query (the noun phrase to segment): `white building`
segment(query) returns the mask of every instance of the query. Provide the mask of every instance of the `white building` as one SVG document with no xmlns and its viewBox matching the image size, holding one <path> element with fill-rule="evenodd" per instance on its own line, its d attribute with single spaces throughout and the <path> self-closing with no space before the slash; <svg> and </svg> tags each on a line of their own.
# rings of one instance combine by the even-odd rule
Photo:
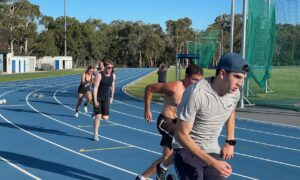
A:
<svg viewBox="0 0 300 180">
<path fill-rule="evenodd" d="M 72 69 L 72 57 L 70 56 L 55 56 L 54 58 L 53 56 L 54 62 L 54 68 L 55 70 L 62 69 Z"/>
<path fill-rule="evenodd" d="M 57 56 L 53 57 L 49 56 L 45 56 L 37 60 L 37 67 L 45 70 L 52 69 L 57 70 L 72 69 L 72 57 L 70 56 Z"/>
<path fill-rule="evenodd" d="M 36 57 L 34 56 L 12 56 L 11 53 L 9 54 L 7 54 L 7 61 L 6 68 L 7 66 L 6 72 L 9 73 L 20 73 L 33 72 L 35 71 L 36 61 Z"/>
</svg>

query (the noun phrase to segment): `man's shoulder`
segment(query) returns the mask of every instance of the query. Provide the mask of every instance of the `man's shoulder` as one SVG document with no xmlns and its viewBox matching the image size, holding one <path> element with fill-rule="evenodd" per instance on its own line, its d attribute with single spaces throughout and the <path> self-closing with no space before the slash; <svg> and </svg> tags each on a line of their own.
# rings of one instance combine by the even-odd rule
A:
<svg viewBox="0 0 300 180">
<path fill-rule="evenodd" d="M 206 79 L 202 79 L 197 82 L 198 83 L 193 84 L 194 87 L 192 88 L 195 89 L 200 90 L 204 88 L 204 87 L 208 87 L 209 85 L 209 79 L 205 78 Z"/>
<path fill-rule="evenodd" d="M 164 84 L 167 88 L 174 89 L 178 88 L 181 82 L 178 80 L 177 81 L 173 81 L 165 83 Z"/>
</svg>

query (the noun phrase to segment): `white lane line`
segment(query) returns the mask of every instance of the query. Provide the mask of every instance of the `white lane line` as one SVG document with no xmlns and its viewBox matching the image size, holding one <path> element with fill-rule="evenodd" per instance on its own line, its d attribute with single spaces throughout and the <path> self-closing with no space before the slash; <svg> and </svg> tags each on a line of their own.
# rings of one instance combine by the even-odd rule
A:
<svg viewBox="0 0 300 180">
<path fill-rule="evenodd" d="M 121 126 L 131 129 L 144 132 L 145 133 L 154 135 L 158 136 L 162 136 L 160 134 L 154 133 L 153 133 L 146 131 L 131 127 L 120 124 L 115 122 L 109 121 L 110 122 L 111 122 L 119 126 Z M 59 101 L 56 97 L 57 92 L 60 92 L 60 89 L 58 89 L 54 94 L 54 99 L 60 104 L 73 111 L 73 108 L 70 107 L 66 105 Z M 254 180 L 258 180 L 258 179 L 251 177 L 243 175 L 237 173 L 233 173 L 233 175 L 234 175 L 248 179 Z M 128 116 L 132 116 L 136 118 L 143 119 L 143 120 L 145 119 L 137 116 L 131 115 L 117 111 L 113 110 L 115 112 L 117 112 Z M 85 113 L 83 113 L 79 112 L 82 114 L 86 116 L 90 116 Z M 156 153 L 159 154 L 161 155 L 161 153 Z M 68 87 L 64 87 L 67 88 L 68 88 Z M 72 86 L 68 86 L 70 87 Z M 134 145 L 133 147 L 135 147 Z"/>
<path fill-rule="evenodd" d="M 1 156 L 0 155 L 0 160 L 4 161 L 5 162 L 16 169 L 25 174 L 36 180 L 40 180 L 42 179 L 32 174 L 18 166 L 12 163 L 8 160 Z M 5 120 L 3 116 L 0 114 L 1 117 Z"/>
<path fill-rule="evenodd" d="M 280 134 L 274 133 L 263 131 L 255 130 L 246 128 L 238 127 L 234 127 L 237 129 L 248 131 L 259 133 L 270 135 L 279 136 L 281 137 L 295 139 L 300 140 L 300 137 L 291 136 Z"/>
<path fill-rule="evenodd" d="M 133 108 L 139 109 L 144 111 L 144 108 L 143 108 L 136 106 L 126 103 L 122 102 L 118 100 L 113 100 L 116 101 L 118 103 L 123 104 L 130 107 L 135 107 Z M 150 111 L 156 113 L 160 114 L 162 112 L 152 110 Z"/>
<path fill-rule="evenodd" d="M 0 117 L 13 126 L 22 131 L 30 135 L 43 141 L 48 143 L 65 150 L 78 155 L 94 161 L 110 167 L 116 169 L 136 176 L 138 174 L 117 166 L 111 164 L 94 158 L 78 152 L 56 143 L 44 138 L 39 136 L 24 129 L 13 123 L 7 119 L 1 114 L 0 113 Z"/>
<path fill-rule="evenodd" d="M 232 173 L 232 175 L 234 175 L 245 178 L 246 179 L 255 180 L 259 180 L 259 179 L 247 176 L 235 173 Z"/>
<path fill-rule="evenodd" d="M 265 124 L 275 126 L 286 128 L 293 128 L 299 130 L 300 130 L 300 126 L 297 126 L 285 124 L 282 123 L 282 124 L 271 122 L 260 120 L 249 119 L 240 117 L 237 117 L 238 120 L 243 121 L 248 121 L 260 124 Z"/>
<path fill-rule="evenodd" d="M 300 168 L 300 166 L 298 165 L 291 164 L 282 162 L 269 159 L 257 157 L 258 156 L 254 156 L 241 153 L 235 152 L 235 154 L 243 156 L 252 158 L 261 160 L 277 164 L 279 164 L 292 167 L 296 168 Z"/>
<path fill-rule="evenodd" d="M 241 138 L 235 138 L 238 140 L 247 142 L 252 143 L 258 144 L 266 146 L 274 147 L 276 148 L 283 149 L 287 150 L 296 151 L 300 152 L 300 149 L 285 147 L 287 146 L 281 146 L 272 144 L 266 143 L 255 141 L 250 140 Z M 221 135 L 222 137 L 226 137 L 225 135 Z"/>
<path fill-rule="evenodd" d="M 294 149 L 285 147 L 279 146 L 274 145 L 265 143 L 257 142 L 249 140 L 241 139 L 240 137 L 240 140 L 242 140 L 254 143 L 263 145 L 272 147 L 281 148 L 285 149 L 298 151 L 298 149 Z M 110 109 L 114 112 L 122 114 L 128 116 L 140 119 L 145 119 L 143 118 L 136 116 L 121 112 Z M 297 165 L 290 164 L 282 162 L 270 160 L 265 160 L 267 161 L 275 163 L 279 162 L 279 164 L 288 165 L 288 166 L 291 165 L 293 167 L 297 167 Z M 153 135 L 160 136 L 159 134 L 146 131 L 138 129 L 138 131 Z M 54 97 L 56 101 L 64 106 L 69 109 L 73 110 L 73 108 L 69 108 L 71 107 L 65 105 L 58 100 L 54 94 Z M 109 121 L 118 124 L 120 126 L 134 130 L 136 130 L 136 128 L 131 127 L 127 126 L 111 121 Z M 248 157 L 255 157 L 255 156 L 248 155 L 236 152 L 236 154 L 240 154 L 238 155 L 244 156 L 244 155 Z M 255 158 L 257 159 L 264 160 L 264 158 L 257 157 Z M 80 113 L 87 116 L 89 116 L 84 113 Z M 225 136 L 223 135 L 222 135 L 220 136 Z M 59 91 L 58 89 L 57 92 Z M 55 93 L 56 95 L 56 92 Z"/>
<path fill-rule="evenodd" d="M 14 107 L 27 106 L 26 104 L 15 105 L 11 105 L 3 104 L 5 105 L 0 105 L 0 107 Z"/>
<path fill-rule="evenodd" d="M 78 130 L 86 133 L 94 135 L 93 134 L 93 133 L 77 127 L 67 123 L 61 121 L 57 119 L 43 113 L 42 113 L 35 108 L 29 103 L 28 98 L 31 94 L 35 92 L 40 90 L 41 89 L 36 89 L 38 90 L 33 91 L 27 95 L 26 100 L 27 105 L 33 110 L 42 115 L 43 116 L 47 117 L 47 118 L 64 125 Z M 123 142 L 110 138 L 109 138 L 105 136 L 100 135 L 98 136 L 104 139 L 119 143 L 125 145 L 129 145 L 141 150 L 147 151 L 152 153 L 161 155 L 161 153 L 147 149 L 137 146 Z M 58 91 L 57 89 L 56 94 Z M 64 105 L 64 106 L 68 107 L 65 105 Z M 60 103 L 59 100 L 58 102 Z"/>
<path fill-rule="evenodd" d="M 244 128 L 236 126 L 235 128 L 238 129 L 248 131 L 259 133 L 270 135 L 279 136 L 281 137 L 295 139 L 300 140 L 300 137 L 291 136 L 280 134 L 264 131 L 261 131 L 252 129 Z M 122 102 L 123 101 L 115 100 L 115 99 L 113 100 L 120 104 L 123 104 L 127 106 L 142 110 L 144 110 L 144 108 L 126 103 Z M 156 113 L 160 114 L 160 112 L 152 110 L 150 111 Z M 118 113 L 122 113 L 117 111 L 116 111 Z M 126 114 L 130 116 L 132 115 Z"/>
</svg>

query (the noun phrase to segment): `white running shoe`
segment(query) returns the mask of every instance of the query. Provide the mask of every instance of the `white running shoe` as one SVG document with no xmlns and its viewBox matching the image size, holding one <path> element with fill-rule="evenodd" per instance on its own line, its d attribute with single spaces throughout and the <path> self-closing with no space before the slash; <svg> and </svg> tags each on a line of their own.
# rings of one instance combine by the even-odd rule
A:
<svg viewBox="0 0 300 180">
<path fill-rule="evenodd" d="M 77 111 L 74 116 L 77 117 L 79 116 L 79 113 Z"/>
<path fill-rule="evenodd" d="M 94 134 L 94 139 L 93 137 L 94 141 L 99 141 L 99 139 L 98 135 Z"/>
<path fill-rule="evenodd" d="M 87 106 L 84 106 L 84 112 L 87 113 L 88 111 L 88 110 Z"/>
</svg>

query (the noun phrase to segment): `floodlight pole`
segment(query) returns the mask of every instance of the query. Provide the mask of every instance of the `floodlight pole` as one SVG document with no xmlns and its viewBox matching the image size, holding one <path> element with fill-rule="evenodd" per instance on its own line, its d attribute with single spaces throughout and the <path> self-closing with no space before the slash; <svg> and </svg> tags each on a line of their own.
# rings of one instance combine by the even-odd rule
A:
<svg viewBox="0 0 300 180">
<path fill-rule="evenodd" d="M 243 0 L 243 24 L 242 31 L 243 29 L 242 36 L 242 47 L 241 52 L 242 56 L 246 61 L 246 53 L 245 55 L 246 51 L 246 26 L 247 18 L 246 20 L 247 6 L 247 0 Z M 240 108 L 244 108 L 244 81 L 243 81 L 241 89 L 240 107 Z"/>
<path fill-rule="evenodd" d="M 67 28 L 66 23 L 66 0 L 64 0 L 64 56 L 67 56 L 67 43 L 66 32 Z"/>
<path fill-rule="evenodd" d="M 231 32 L 230 36 L 231 34 L 230 38 L 231 36 L 230 41 L 230 52 L 233 52 L 233 42 L 234 28 L 234 15 L 235 17 L 234 13 L 235 5 L 235 0 L 232 0 L 231 7 L 231 28 L 230 26 L 231 30 Z"/>
</svg>

